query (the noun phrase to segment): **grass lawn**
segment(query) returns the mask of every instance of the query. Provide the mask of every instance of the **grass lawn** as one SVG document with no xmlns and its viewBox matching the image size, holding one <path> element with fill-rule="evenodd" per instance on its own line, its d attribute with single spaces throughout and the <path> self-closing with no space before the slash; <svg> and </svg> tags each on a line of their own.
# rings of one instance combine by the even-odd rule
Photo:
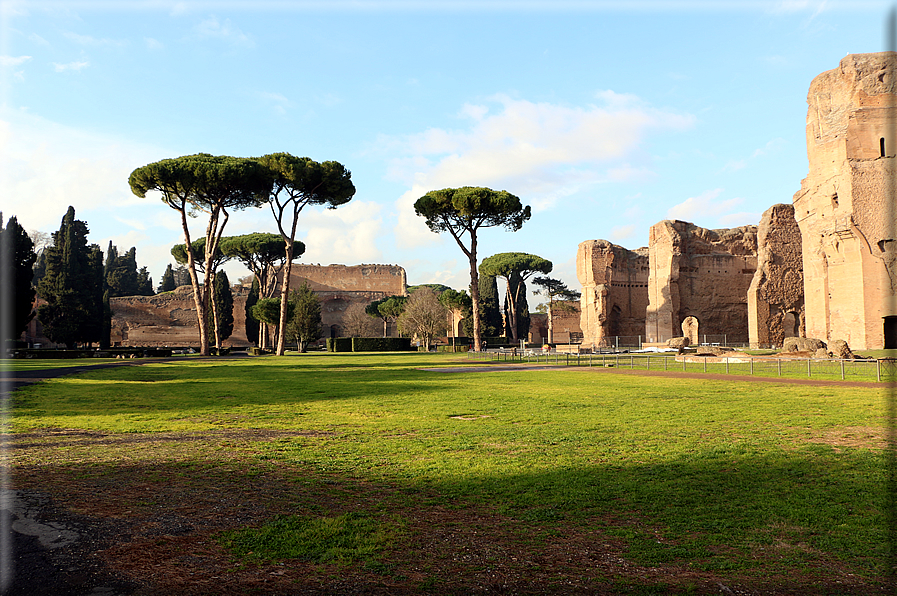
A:
<svg viewBox="0 0 897 596">
<path fill-rule="evenodd" d="M 589 368 L 448 373 L 419 369 L 461 365 L 489 367 L 452 354 L 317 354 L 162 363 L 100 370 L 45 382 L 17 391 L 12 402 L 14 484 L 48 491 L 71 511 L 131 524 L 130 538 L 104 551 L 112 567 L 154 580 L 161 591 L 166 581 L 225 582 L 251 592 L 310 585 L 331 587 L 348 580 L 393 593 L 466 593 L 501 589 L 524 593 L 717 594 L 722 586 L 780 593 L 865 594 L 881 585 L 885 552 L 884 448 L 884 389 L 838 385 L 814 386 L 620 375 Z M 172 519 L 189 530 L 163 532 Z"/>
</svg>

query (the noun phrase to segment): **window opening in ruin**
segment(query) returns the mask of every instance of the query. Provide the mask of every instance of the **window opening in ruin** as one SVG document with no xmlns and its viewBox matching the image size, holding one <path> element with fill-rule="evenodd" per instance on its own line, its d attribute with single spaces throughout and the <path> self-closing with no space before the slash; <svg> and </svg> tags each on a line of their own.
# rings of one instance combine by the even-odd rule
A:
<svg viewBox="0 0 897 596">
<path fill-rule="evenodd" d="M 884 349 L 897 349 L 897 316 L 884 316 Z"/>
<path fill-rule="evenodd" d="M 838 196 L 837 191 L 832 197 L 832 202 L 833 206 L 838 206 L 839 204 Z"/>
<path fill-rule="evenodd" d="M 882 136 L 882 138 L 880 138 L 880 154 L 881 158 L 886 156 L 885 147 L 885 140 Z"/>
</svg>

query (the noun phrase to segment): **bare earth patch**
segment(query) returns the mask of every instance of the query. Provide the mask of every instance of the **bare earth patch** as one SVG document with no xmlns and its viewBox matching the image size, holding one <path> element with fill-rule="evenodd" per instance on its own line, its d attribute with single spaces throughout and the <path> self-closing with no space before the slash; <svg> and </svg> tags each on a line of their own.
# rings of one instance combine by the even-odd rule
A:
<svg viewBox="0 0 897 596">
<path fill-rule="evenodd" d="M 611 594 L 643 593 L 645 585 L 669 594 L 813 594 L 820 585 L 835 587 L 843 594 L 868 594 L 871 586 L 829 564 L 806 569 L 803 577 L 727 578 L 686 566 L 667 565 L 649 569 L 631 562 L 622 542 L 605 531 L 621 522 L 596 518 L 585 523 L 542 525 L 502 516 L 487 508 L 447 503 L 444 498 L 354 479 L 329 479 L 281 462 L 259 460 L 259 443 L 316 435 L 299 431 L 241 430 L 183 433 L 109 434 L 68 429 L 49 429 L 16 435 L 12 455 L 14 487 L 47 495 L 56 517 L 75 524 L 92 540 L 79 546 L 99 578 L 117 578 L 117 594 L 151 595 L 272 594 Z M 215 537 L 224 530 L 257 526 L 280 514 L 329 515 L 362 511 L 400 521 L 400 537 L 373 562 L 319 564 L 296 560 L 258 563 L 237 559 L 220 546 Z M 854 433 L 864 441 L 881 439 L 870 429 L 853 429 L 839 441 Z M 782 540 L 780 549 L 798 547 Z"/>
<path fill-rule="evenodd" d="M 868 427 L 845 427 L 832 430 L 823 431 L 822 436 L 808 439 L 810 442 L 830 445 L 836 447 L 866 448 L 869 449 L 885 449 L 887 442 L 886 432 L 884 428 Z"/>
</svg>

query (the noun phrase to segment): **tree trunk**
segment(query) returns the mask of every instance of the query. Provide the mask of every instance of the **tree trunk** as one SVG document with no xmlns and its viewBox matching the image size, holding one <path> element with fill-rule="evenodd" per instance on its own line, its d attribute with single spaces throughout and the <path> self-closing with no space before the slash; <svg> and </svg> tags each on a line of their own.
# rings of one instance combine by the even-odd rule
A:
<svg viewBox="0 0 897 596">
<path fill-rule="evenodd" d="M 214 337 L 216 350 L 220 351 L 221 347 L 220 330 L 218 307 L 214 291 L 214 275 L 213 275 L 210 282 L 213 289 L 210 293 L 210 299 L 212 311 Z"/>
<path fill-rule="evenodd" d="M 476 250 L 477 246 L 475 233 L 472 229 L 471 234 L 471 249 L 469 255 L 471 284 L 470 288 L 472 301 L 473 330 L 474 338 L 474 350 L 480 352 L 482 344 L 480 321 L 479 289 L 478 286 L 478 274 L 476 258 Z"/>
<path fill-rule="evenodd" d="M 197 311 L 200 340 L 200 351 L 202 355 L 207 356 L 209 355 L 207 328 L 205 319 L 206 315 L 205 300 L 206 288 L 201 288 L 199 282 L 192 253 L 192 246 L 187 221 L 186 206 L 183 206 L 180 210 L 182 217 L 182 225 L 184 232 L 187 257 L 187 268 L 193 289 L 194 301 Z"/>
<path fill-rule="evenodd" d="M 291 241 L 287 250 L 287 261 L 281 286 L 281 298 L 279 323 L 275 333 L 277 336 L 277 342 L 276 355 L 283 356 L 285 349 L 285 335 L 282 330 L 286 329 L 288 309 L 288 300 L 293 250 Z"/>
<path fill-rule="evenodd" d="M 518 338 L 517 321 L 516 302 L 511 291 L 511 279 L 507 278 L 506 298 L 508 326 L 511 332 L 511 338 L 513 343 L 516 344 Z"/>
<path fill-rule="evenodd" d="M 549 296 L 548 319 L 548 344 L 554 343 L 553 330 L 553 315 L 552 302 Z"/>
</svg>

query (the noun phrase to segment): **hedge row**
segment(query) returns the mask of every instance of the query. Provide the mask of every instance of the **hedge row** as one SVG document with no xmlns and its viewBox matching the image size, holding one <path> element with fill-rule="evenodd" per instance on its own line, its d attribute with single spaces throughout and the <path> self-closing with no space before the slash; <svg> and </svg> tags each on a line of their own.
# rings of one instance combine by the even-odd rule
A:
<svg viewBox="0 0 897 596">
<path fill-rule="evenodd" d="M 13 354 L 13 358 L 32 359 L 64 359 L 87 358 L 113 358 L 122 356 L 127 357 L 170 357 L 173 349 L 167 348 L 114 348 L 102 350 L 92 349 L 33 349 L 16 349 Z"/>
<path fill-rule="evenodd" d="M 412 351 L 411 338 L 329 338 L 327 341 L 327 350 L 331 352 L 373 352 L 396 351 Z"/>
</svg>

